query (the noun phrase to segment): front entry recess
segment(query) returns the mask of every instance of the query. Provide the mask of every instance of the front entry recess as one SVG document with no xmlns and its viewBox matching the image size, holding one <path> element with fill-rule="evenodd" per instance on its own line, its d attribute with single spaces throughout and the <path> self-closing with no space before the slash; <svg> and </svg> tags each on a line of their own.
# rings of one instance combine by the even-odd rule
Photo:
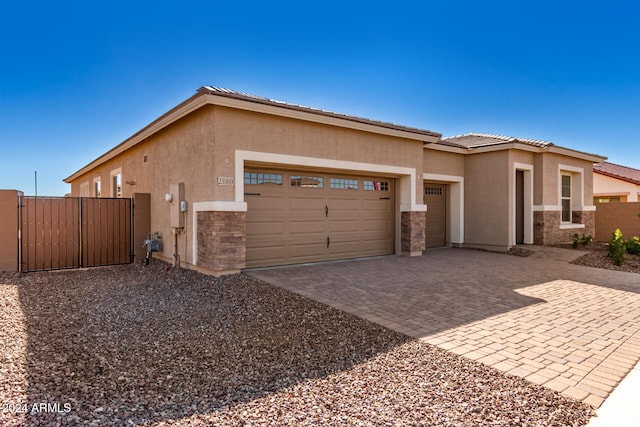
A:
<svg viewBox="0 0 640 427">
<path fill-rule="evenodd" d="M 435 183 L 424 183 L 424 202 L 427 206 L 426 218 L 425 243 L 425 248 L 441 247 L 446 245 L 446 185 Z"/>
</svg>

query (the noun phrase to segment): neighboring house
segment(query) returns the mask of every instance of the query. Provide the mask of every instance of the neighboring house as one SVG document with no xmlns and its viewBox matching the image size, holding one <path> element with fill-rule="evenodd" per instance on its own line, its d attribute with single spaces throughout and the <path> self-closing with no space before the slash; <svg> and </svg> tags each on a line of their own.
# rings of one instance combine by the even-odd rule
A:
<svg viewBox="0 0 640 427">
<path fill-rule="evenodd" d="M 595 203 L 622 202 L 638 202 L 640 199 L 640 170 L 607 162 L 595 163 L 593 169 L 594 175 L 593 190 Z"/>
<path fill-rule="evenodd" d="M 243 268 L 393 254 L 421 255 L 425 247 L 456 245 L 505 250 L 518 243 L 550 244 L 569 241 L 575 232 L 594 233 L 594 207 L 592 203 L 592 165 L 606 158 L 560 147 L 548 142 L 491 135 L 471 134 L 442 139 L 439 133 L 310 108 L 213 87 L 201 87 L 197 93 L 97 159 L 64 180 L 71 184 L 73 196 L 131 197 L 138 193 L 149 194 L 151 230 L 164 238 L 163 249 L 157 254 L 166 260 L 178 254 L 183 264 L 215 273 L 236 271 Z"/>
</svg>

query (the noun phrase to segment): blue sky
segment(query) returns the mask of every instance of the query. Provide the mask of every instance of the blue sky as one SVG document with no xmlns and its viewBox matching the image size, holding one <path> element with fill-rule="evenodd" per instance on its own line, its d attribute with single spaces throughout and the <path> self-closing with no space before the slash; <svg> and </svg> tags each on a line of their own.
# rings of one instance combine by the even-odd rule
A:
<svg viewBox="0 0 640 427">
<path fill-rule="evenodd" d="M 385 2 L 357 1 L 161 1 L 0 1 L 0 143 L 1 149 L 0 188 L 21 190 L 34 195 L 37 170 L 39 195 L 63 196 L 70 189 L 62 180 L 148 124 L 207 84 L 304 105 L 436 131 L 448 136 L 470 132 L 491 133 L 551 141 L 555 144 L 608 157 L 610 161 L 640 169 L 640 7 L 636 1 L 581 2 L 545 1 L 407 1 Z"/>
</svg>

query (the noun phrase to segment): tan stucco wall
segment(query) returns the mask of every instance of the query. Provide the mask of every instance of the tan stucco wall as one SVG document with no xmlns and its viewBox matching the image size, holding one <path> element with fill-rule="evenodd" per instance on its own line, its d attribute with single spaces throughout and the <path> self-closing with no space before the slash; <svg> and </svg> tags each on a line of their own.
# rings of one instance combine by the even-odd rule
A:
<svg viewBox="0 0 640 427">
<path fill-rule="evenodd" d="M 593 192 L 595 196 L 625 196 L 627 202 L 637 202 L 640 191 L 640 186 L 629 182 L 617 179 L 596 173 L 593 173 Z"/>
<path fill-rule="evenodd" d="M 190 262 L 193 258 L 192 237 L 193 203 L 207 201 L 235 201 L 235 186 L 217 185 L 217 177 L 235 177 L 235 150 L 244 150 L 302 156 L 335 160 L 416 168 L 415 190 L 417 203 L 422 203 L 422 176 L 423 142 L 395 137 L 218 106 L 207 106 L 178 121 L 141 143 L 72 182 L 72 195 L 79 196 L 81 183 L 88 182 L 91 189 L 95 177 L 101 177 L 102 196 L 109 197 L 110 191 L 111 171 L 122 168 L 123 197 L 131 197 L 134 193 L 149 193 L 151 208 L 151 231 L 162 234 L 162 252 L 158 255 L 168 260 L 172 259 L 174 240 L 169 223 L 170 204 L 164 200 L 165 193 L 169 192 L 171 183 L 184 182 L 185 200 L 190 204 L 185 220 L 185 233 L 178 235 L 178 253 L 183 261 Z M 127 183 L 135 180 L 135 186 Z M 143 162 L 145 154 L 148 160 Z"/>
<path fill-rule="evenodd" d="M 94 178 L 101 177 L 102 197 L 111 197 L 111 171 L 122 168 L 122 197 L 133 197 L 134 193 L 150 193 L 151 231 L 160 233 L 163 253 L 157 254 L 171 260 L 174 250 L 174 237 L 171 233 L 170 224 L 170 204 L 164 200 L 164 195 L 170 191 L 171 184 L 184 182 L 185 198 L 190 204 L 194 201 L 211 199 L 214 194 L 215 173 L 213 169 L 214 147 L 213 108 L 205 108 L 195 112 L 97 168 L 72 182 L 72 196 L 80 196 L 80 183 L 87 182 L 92 189 Z M 182 260 L 192 259 L 188 227 L 192 225 L 192 209 L 188 209 L 185 220 L 187 232 L 178 236 L 178 253 Z M 146 154 L 148 162 L 143 162 Z M 136 246 L 144 242 L 134 242 Z M 135 185 L 127 184 L 134 181 Z"/>
<path fill-rule="evenodd" d="M 464 154 L 453 153 L 442 151 L 435 149 L 429 149 L 427 145 L 424 151 L 424 173 L 457 176 L 464 176 L 465 156 Z"/>
<path fill-rule="evenodd" d="M 583 206 L 592 206 L 593 202 L 593 163 L 589 161 L 553 153 L 542 153 L 536 155 L 535 159 L 536 167 L 534 175 L 534 187 L 537 191 L 534 192 L 534 204 L 551 206 L 555 205 L 559 205 L 560 201 L 559 195 L 560 165 L 583 169 Z"/>
<path fill-rule="evenodd" d="M 505 150 L 465 156 L 465 245 L 504 249 L 509 245 L 510 204 L 510 183 L 509 152 Z"/>
<path fill-rule="evenodd" d="M 418 176 L 422 170 L 422 142 L 398 138 L 349 129 L 329 126 L 316 123 L 221 107 L 216 107 L 216 150 L 215 167 L 219 176 L 233 176 L 233 162 L 235 150 L 245 150 L 344 161 L 415 168 Z M 216 187 L 215 200 L 233 200 L 233 187 Z M 421 197 L 421 178 L 416 175 L 416 197 Z"/>
<path fill-rule="evenodd" d="M 0 242 L 3 242 L 0 246 L 0 271 L 18 271 L 18 196 L 23 194 L 15 190 L 0 190 Z"/>
</svg>

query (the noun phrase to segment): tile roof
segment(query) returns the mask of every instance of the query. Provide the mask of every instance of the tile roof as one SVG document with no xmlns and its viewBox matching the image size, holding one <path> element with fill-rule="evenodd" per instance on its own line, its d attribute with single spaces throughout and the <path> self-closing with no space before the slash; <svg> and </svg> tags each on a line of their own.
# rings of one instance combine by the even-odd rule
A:
<svg viewBox="0 0 640 427">
<path fill-rule="evenodd" d="M 437 143 L 439 144 L 470 149 L 488 146 L 492 146 L 510 143 L 521 143 L 538 147 L 546 147 L 553 146 L 553 143 L 546 141 L 531 139 L 490 134 L 474 133 L 468 133 L 466 134 L 443 138 Z"/>
<path fill-rule="evenodd" d="M 343 114 L 321 109 L 276 100 L 251 94 L 213 86 L 204 86 L 196 91 L 200 94 L 208 94 L 221 96 L 285 108 L 295 110 L 317 114 L 356 122 L 366 124 L 398 130 L 427 135 L 431 137 L 441 138 L 441 134 L 433 131 L 412 127 L 405 126 L 389 122 L 380 121 Z"/>
<path fill-rule="evenodd" d="M 640 170 L 612 163 L 606 162 L 602 162 L 594 164 L 593 169 L 594 173 L 599 173 L 599 174 L 623 180 L 635 184 L 640 185 Z"/>
</svg>

